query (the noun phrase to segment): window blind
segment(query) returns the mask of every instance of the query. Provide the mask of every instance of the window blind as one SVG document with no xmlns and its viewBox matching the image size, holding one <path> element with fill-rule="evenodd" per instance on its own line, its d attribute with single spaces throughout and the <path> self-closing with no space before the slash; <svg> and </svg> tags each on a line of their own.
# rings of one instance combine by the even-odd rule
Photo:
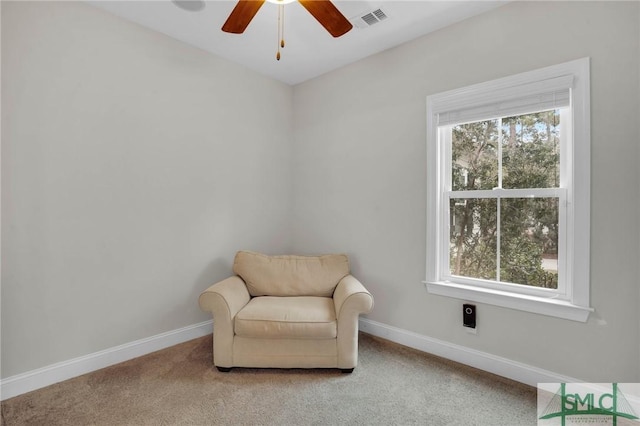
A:
<svg viewBox="0 0 640 426">
<path fill-rule="evenodd" d="M 480 121 L 496 118 L 537 112 L 570 106 L 571 98 L 571 89 L 573 82 L 573 75 L 558 77 L 501 89 L 494 90 L 490 93 L 474 93 L 464 97 L 464 103 L 442 101 L 438 104 L 435 112 L 437 117 L 437 125 L 442 126 Z"/>
</svg>

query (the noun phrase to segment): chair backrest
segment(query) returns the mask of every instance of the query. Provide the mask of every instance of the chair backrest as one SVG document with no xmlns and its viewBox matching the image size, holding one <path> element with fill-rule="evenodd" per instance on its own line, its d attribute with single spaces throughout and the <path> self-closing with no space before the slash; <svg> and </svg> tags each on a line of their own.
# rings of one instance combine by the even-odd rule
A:
<svg viewBox="0 0 640 426">
<path fill-rule="evenodd" d="M 331 254 L 319 256 L 299 256 L 293 255 L 271 256 L 248 251 L 239 251 L 235 256 L 233 271 L 244 280 L 251 296 L 312 296 L 331 297 L 339 281 L 345 276 L 349 274 L 349 262 L 346 254 Z"/>
</svg>

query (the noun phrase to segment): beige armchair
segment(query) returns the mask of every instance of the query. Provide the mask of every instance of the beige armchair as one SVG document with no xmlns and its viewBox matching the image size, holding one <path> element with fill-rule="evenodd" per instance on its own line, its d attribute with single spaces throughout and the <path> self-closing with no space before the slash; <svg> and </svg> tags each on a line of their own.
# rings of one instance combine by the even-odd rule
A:
<svg viewBox="0 0 640 426">
<path fill-rule="evenodd" d="M 236 275 L 213 285 L 200 295 L 199 302 L 201 309 L 212 313 L 214 322 L 213 343 L 213 363 L 221 371 L 228 371 L 233 367 L 279 368 L 338 368 L 347 373 L 351 373 L 357 364 L 358 350 L 358 316 L 370 312 L 373 306 L 373 298 L 361 283 L 351 275 L 347 256 L 342 254 L 318 256 L 268 256 L 254 252 L 240 251 L 235 256 L 233 270 Z"/>
</svg>

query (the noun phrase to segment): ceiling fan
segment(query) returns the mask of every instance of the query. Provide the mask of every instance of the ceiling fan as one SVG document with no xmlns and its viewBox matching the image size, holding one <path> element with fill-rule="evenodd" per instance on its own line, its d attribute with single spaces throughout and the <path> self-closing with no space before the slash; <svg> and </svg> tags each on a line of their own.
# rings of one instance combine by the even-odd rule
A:
<svg viewBox="0 0 640 426">
<path fill-rule="evenodd" d="M 298 0 L 301 5 L 334 37 L 340 37 L 352 29 L 352 25 L 344 16 L 333 4 L 330 0 Z M 221 29 L 225 32 L 239 34 L 243 33 L 251 21 L 266 0 L 239 0 Z M 273 3 L 280 4 L 291 2 L 286 0 L 267 0 Z"/>
</svg>

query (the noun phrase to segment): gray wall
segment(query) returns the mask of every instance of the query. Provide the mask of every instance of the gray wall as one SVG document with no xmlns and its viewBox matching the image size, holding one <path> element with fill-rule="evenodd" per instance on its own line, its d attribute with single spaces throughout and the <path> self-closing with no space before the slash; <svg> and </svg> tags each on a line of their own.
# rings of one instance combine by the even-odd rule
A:
<svg viewBox="0 0 640 426">
<path fill-rule="evenodd" d="M 638 3 L 552 2 L 515 2 L 304 83 L 295 87 L 294 202 L 294 249 L 299 252 L 347 251 L 351 256 L 354 272 L 373 293 L 377 304 L 369 319 L 583 380 L 631 382 L 640 381 L 639 261 L 640 257 L 639 153 L 639 86 L 640 16 Z M 586 324 L 485 305 L 478 305 L 478 335 L 465 333 L 461 324 L 462 301 L 428 294 L 421 283 L 425 276 L 426 95 L 579 58 L 591 56 L 592 153 L 591 300 L 596 312 Z"/>
<path fill-rule="evenodd" d="M 205 320 L 195 301 L 200 291 L 229 273 L 234 250 L 246 247 L 273 253 L 349 252 L 354 272 L 377 297 L 372 320 L 585 380 L 640 382 L 640 295 L 638 280 L 640 251 L 639 101 L 640 12 L 638 3 L 514 3 L 291 88 L 80 3 L 69 2 L 2 4 L 2 378 Z M 425 273 L 426 95 L 586 56 L 592 57 L 592 306 L 597 310 L 586 325 L 480 304 L 478 336 L 466 334 L 460 324 L 460 301 L 427 294 L 421 283 Z"/>
<path fill-rule="evenodd" d="M 290 249 L 292 105 L 292 88 L 79 2 L 10 3 L 2 1 L 2 377 L 9 376 L 210 319 L 197 308 L 197 295 L 212 283 L 230 274 L 234 251 L 243 248 L 283 253 Z"/>
</svg>

